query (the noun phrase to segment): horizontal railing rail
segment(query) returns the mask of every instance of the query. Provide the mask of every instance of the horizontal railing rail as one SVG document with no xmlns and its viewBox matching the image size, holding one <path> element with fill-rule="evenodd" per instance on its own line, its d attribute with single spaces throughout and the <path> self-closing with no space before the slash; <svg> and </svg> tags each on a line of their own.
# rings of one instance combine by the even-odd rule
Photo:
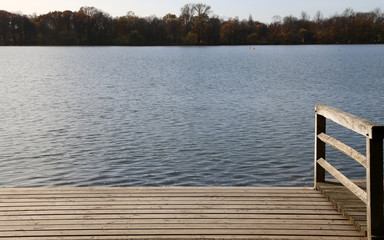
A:
<svg viewBox="0 0 384 240">
<path fill-rule="evenodd" d="M 317 104 L 315 110 L 316 114 L 315 131 L 315 167 L 314 182 L 316 189 L 319 182 L 325 182 L 325 173 L 326 171 L 334 177 L 347 188 L 364 202 L 367 207 L 367 231 L 369 240 L 383 237 L 384 233 L 383 198 L 383 147 L 384 127 L 370 121 L 322 104 Z M 326 161 L 326 144 L 340 151 L 366 168 L 366 191 L 361 188 Z M 331 120 L 345 127 L 366 137 L 366 156 L 365 156 L 351 147 L 332 137 L 326 134 L 326 119 Z"/>
<path fill-rule="evenodd" d="M 384 128 L 380 125 L 370 121 L 356 116 L 342 111 L 332 107 L 322 104 L 316 104 L 316 113 L 325 117 L 326 118 L 331 120 L 345 127 L 358 133 L 371 139 L 376 138 L 383 138 L 384 132 Z"/>
<path fill-rule="evenodd" d="M 359 152 L 347 145 L 328 135 L 324 133 L 320 133 L 317 137 L 322 141 L 327 144 L 338 150 L 354 160 L 359 163 L 364 167 L 366 168 L 367 166 L 367 160 L 365 156 Z"/>
</svg>

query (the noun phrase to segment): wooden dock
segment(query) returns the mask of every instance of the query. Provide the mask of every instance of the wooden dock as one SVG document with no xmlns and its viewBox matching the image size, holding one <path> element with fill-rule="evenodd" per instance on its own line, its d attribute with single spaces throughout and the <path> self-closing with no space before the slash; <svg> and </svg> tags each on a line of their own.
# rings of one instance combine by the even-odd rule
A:
<svg viewBox="0 0 384 240">
<path fill-rule="evenodd" d="M 315 141 L 314 176 L 314 185 L 316 189 L 322 190 L 325 194 L 333 192 L 329 188 L 337 189 L 344 192 L 335 195 L 345 195 L 340 199 L 349 200 L 344 198 L 349 195 L 351 199 L 356 198 L 363 202 L 363 206 L 365 209 L 365 218 L 361 218 L 366 220 L 364 230 L 369 240 L 374 239 L 384 239 L 384 209 L 383 170 L 383 149 L 384 127 L 378 124 L 322 104 L 317 104 L 315 110 Z M 353 180 L 349 179 L 333 166 L 326 159 L 326 145 L 331 146 L 357 162 L 366 169 L 366 178 L 364 184 L 356 184 Z M 326 120 L 328 119 L 340 125 L 365 137 L 366 141 L 366 154 L 364 155 L 342 142 L 326 134 Z M 327 172 L 331 175 L 344 187 L 334 188 L 324 180 Z M 329 195 L 327 196 L 335 203 L 334 198 Z M 351 219 L 354 223 L 356 217 Z M 336 203 L 337 206 L 341 204 Z"/>
<path fill-rule="evenodd" d="M 336 208 L 354 224 L 354 226 L 366 236 L 368 235 L 367 228 L 367 219 L 366 217 L 367 213 L 366 208 L 366 204 L 360 199 L 345 187 L 338 181 L 334 179 L 327 179 L 326 181 L 318 184 L 318 188 Z M 362 189 L 366 190 L 366 180 L 353 180 L 353 182 Z"/>
<path fill-rule="evenodd" d="M 245 187 L 145 187 L 141 188 L 52 188 L 0 189 L 0 239 L 35 239 L 43 240 L 66 239 L 70 240 L 83 239 L 292 239 L 343 239 L 347 240 L 366 239 L 354 226 L 352 222 L 342 215 L 322 193 L 311 188 L 283 188 L 273 187 L 269 188 Z"/>
<path fill-rule="evenodd" d="M 292 187 L 139 187 L 117 188 L 32 188 L 0 189 L 0 239 L 54 240 L 61 239 L 76 240 L 87 239 L 265 239 L 308 240 L 312 239 L 327 240 L 384 239 L 383 141 L 384 127 L 325 105 L 316 105 L 314 188 Z M 366 179 L 357 181 L 348 179 L 325 159 L 326 145 L 336 148 L 366 168 Z M 341 142 L 326 134 L 326 119 L 329 119 L 366 137 L 366 156 Z M 333 176 L 336 180 L 325 180 L 326 172 Z"/>
</svg>

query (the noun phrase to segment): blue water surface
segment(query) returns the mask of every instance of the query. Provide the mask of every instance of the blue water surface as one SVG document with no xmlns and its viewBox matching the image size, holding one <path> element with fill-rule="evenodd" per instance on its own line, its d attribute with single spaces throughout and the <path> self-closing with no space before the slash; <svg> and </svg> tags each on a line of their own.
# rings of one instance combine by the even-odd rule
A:
<svg viewBox="0 0 384 240">
<path fill-rule="evenodd" d="M 384 125 L 384 45 L 331 45 L 327 46 L 257 46 L 253 49 L 246 46 L 200 47 L 0 47 L 0 187 L 105 186 L 212 186 L 311 186 L 313 181 L 314 106 L 319 103 L 327 104 Z M 349 177 L 362 178 L 366 172 L 350 159 L 327 148 L 329 161 Z M 328 131 L 365 154 L 365 138 L 329 122 Z"/>
</svg>

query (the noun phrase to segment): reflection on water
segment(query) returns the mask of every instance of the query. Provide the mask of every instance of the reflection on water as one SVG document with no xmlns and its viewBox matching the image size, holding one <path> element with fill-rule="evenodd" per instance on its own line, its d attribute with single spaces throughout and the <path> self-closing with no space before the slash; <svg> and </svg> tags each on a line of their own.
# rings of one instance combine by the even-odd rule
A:
<svg viewBox="0 0 384 240">
<path fill-rule="evenodd" d="M 382 70 L 384 66 L 384 46 L 361 46 L 260 46 L 251 50 L 246 46 L 232 47 L 38 47 L 14 47 L 0 48 L 0 110 L 2 114 L 0 122 L 0 187 L 53 186 L 129 186 L 197 185 L 311 186 L 313 172 L 314 104 L 322 102 L 379 123 L 384 124 L 383 104 L 384 100 Z M 364 138 L 330 124 L 330 132 L 364 153 Z M 357 177 L 365 176 L 363 171 L 341 155 L 332 153 L 331 161 L 348 176 Z"/>
</svg>

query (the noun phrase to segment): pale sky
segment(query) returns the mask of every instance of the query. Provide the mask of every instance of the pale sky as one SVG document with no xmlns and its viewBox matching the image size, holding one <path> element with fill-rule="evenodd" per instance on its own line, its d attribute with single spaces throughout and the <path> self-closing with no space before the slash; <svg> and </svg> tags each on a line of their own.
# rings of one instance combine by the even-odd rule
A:
<svg viewBox="0 0 384 240">
<path fill-rule="evenodd" d="M 35 13 L 40 14 L 47 13 L 51 11 L 62 11 L 66 10 L 77 11 L 83 6 L 93 6 L 108 13 L 114 17 L 119 16 L 124 16 L 129 11 L 133 11 L 137 16 L 144 17 L 154 15 L 161 17 L 168 13 L 179 15 L 181 7 L 188 3 L 202 3 L 210 5 L 214 14 L 224 17 L 234 17 L 238 16 L 241 19 L 248 19 L 249 14 L 253 16 L 253 19 L 266 23 L 272 22 L 272 16 L 279 15 L 282 17 L 292 15 L 299 18 L 301 12 L 304 11 L 309 14 L 312 18 L 319 9 L 322 12 L 324 17 L 328 18 L 336 13 L 341 13 L 347 8 L 351 8 L 356 12 L 367 12 L 379 7 L 384 12 L 384 0 L 285 0 L 196 0 L 198 1 L 190 0 L 0 0 L 0 10 L 22 13 L 27 15 Z"/>
</svg>

